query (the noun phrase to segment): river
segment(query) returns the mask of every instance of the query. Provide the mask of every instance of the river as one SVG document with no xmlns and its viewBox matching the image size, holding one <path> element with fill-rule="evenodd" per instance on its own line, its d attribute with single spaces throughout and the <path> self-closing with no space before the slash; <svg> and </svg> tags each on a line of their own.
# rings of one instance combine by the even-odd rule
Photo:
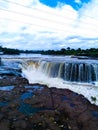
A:
<svg viewBox="0 0 98 130">
<path fill-rule="evenodd" d="M 98 60 L 92 59 L 79 59 L 76 57 L 72 58 L 71 56 L 58 56 L 35 54 L 22 54 L 20 55 L 2 55 L 0 56 L 2 60 L 2 65 L 9 68 L 21 68 L 22 70 L 22 75 L 26 78 L 28 79 L 29 83 L 36 83 L 45 84 L 49 87 L 66 88 L 83 95 L 91 102 L 96 104 L 97 106 L 98 104 Z M 91 97 L 95 97 L 97 101 L 93 101 Z"/>
</svg>

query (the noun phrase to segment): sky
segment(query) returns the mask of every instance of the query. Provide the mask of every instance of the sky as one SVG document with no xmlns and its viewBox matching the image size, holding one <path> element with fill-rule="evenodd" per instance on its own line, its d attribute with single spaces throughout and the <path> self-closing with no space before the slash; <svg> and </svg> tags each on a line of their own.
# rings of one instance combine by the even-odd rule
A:
<svg viewBox="0 0 98 130">
<path fill-rule="evenodd" d="M 98 48 L 98 0 L 16 0 L 0 0 L 0 46 L 11 48 L 14 48 L 26 50 L 48 50 L 50 49 L 57 50 L 68 47 L 76 49 L 79 48 L 85 49 L 92 48 Z"/>
</svg>

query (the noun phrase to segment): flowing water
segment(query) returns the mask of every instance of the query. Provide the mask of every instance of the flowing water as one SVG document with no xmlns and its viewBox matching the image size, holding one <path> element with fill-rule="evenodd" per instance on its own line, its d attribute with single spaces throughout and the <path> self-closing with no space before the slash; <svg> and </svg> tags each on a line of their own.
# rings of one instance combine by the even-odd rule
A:
<svg viewBox="0 0 98 130">
<path fill-rule="evenodd" d="M 86 59 L 82 59 L 72 58 L 69 56 L 53 56 L 35 55 L 27 55 L 23 54 L 25 55 L 15 56 L 2 56 L 2 60 L 4 65 L 8 65 L 16 67 L 18 62 L 18 67 L 22 69 L 22 73 L 24 77 L 28 79 L 30 83 L 36 83 L 45 84 L 49 86 L 49 87 L 66 88 L 83 95 L 87 98 L 93 103 L 94 103 L 98 105 L 98 61 L 96 60 Z M 91 97 L 96 97 L 96 101 L 93 101 Z"/>
</svg>

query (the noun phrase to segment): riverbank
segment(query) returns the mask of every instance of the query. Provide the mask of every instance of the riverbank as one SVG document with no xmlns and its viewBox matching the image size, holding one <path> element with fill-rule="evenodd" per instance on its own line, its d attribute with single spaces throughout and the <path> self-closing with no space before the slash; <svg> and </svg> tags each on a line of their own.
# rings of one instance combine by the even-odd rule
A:
<svg viewBox="0 0 98 130">
<path fill-rule="evenodd" d="M 4 76 L 3 74 L 0 79 L 0 126 L 0 130 L 29 130 L 77 130 L 97 130 L 98 128 L 98 107 L 93 104 L 91 104 L 88 100 L 84 98 L 84 96 L 78 94 L 67 89 L 57 89 L 56 86 L 49 88 L 47 86 L 38 84 L 29 84 L 27 80 L 25 78 L 17 76 L 8 76 L 10 75 Z"/>
</svg>

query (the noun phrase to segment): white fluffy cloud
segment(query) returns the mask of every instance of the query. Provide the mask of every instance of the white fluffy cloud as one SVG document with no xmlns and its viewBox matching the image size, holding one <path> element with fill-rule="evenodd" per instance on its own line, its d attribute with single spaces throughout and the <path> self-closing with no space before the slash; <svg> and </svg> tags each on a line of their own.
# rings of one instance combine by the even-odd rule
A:
<svg viewBox="0 0 98 130">
<path fill-rule="evenodd" d="M 82 3 L 81 0 L 74 0 L 76 3 L 81 4 Z"/>
<path fill-rule="evenodd" d="M 56 8 L 51 8 L 45 5 L 44 5 L 37 0 L 17 0 L 17 3 L 20 3 L 18 4 L 14 4 L 10 2 L 5 2 L 1 0 L 0 3 L 0 41 L 3 46 L 18 48 L 23 49 L 35 49 L 33 50 L 40 49 L 59 49 L 63 47 L 67 47 L 69 46 L 73 48 L 77 48 L 80 47 L 84 48 L 91 47 L 98 47 L 98 46 L 94 46 L 94 44 L 97 45 L 98 31 L 97 26 L 98 28 L 98 12 L 97 14 L 98 6 L 98 1 L 96 0 L 92 1 L 87 4 L 84 4 L 82 8 L 78 11 L 74 10 L 71 6 L 64 4 L 63 5 L 59 3 L 58 4 Z M 75 2 L 79 3 L 80 1 L 79 0 L 75 0 Z M 11 0 L 9 1 L 15 2 L 15 0 Z M 11 10 L 12 12 L 8 11 L 4 11 L 7 10 Z M 18 5 L 22 3 L 23 6 Z"/>
</svg>

